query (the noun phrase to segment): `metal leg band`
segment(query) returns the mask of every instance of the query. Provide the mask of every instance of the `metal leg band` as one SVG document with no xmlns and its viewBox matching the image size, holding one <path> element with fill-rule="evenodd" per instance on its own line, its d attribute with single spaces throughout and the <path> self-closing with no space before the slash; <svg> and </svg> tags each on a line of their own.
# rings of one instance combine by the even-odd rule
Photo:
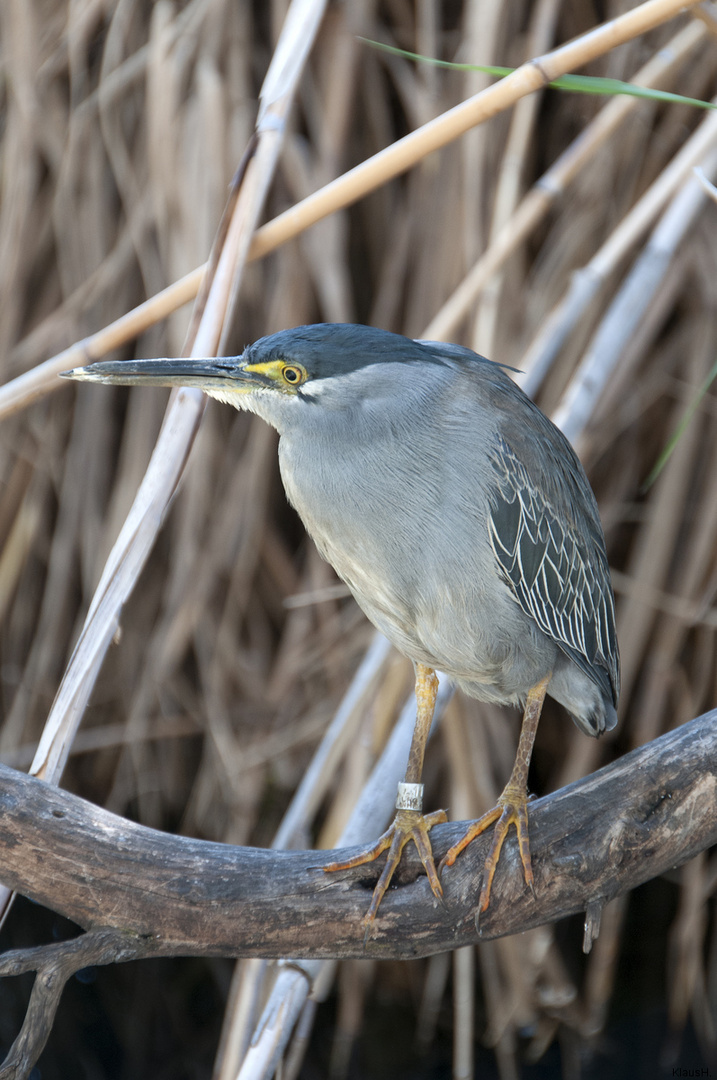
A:
<svg viewBox="0 0 717 1080">
<path fill-rule="evenodd" d="M 398 786 L 396 804 L 396 809 L 401 810 L 410 810 L 421 811 L 423 804 L 423 795 L 424 785 L 419 783 L 411 783 L 399 782 Z"/>
</svg>

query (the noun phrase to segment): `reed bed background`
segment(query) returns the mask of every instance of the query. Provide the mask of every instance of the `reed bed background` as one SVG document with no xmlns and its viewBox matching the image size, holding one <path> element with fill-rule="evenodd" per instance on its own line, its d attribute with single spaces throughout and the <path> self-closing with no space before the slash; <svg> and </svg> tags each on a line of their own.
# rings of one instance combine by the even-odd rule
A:
<svg viewBox="0 0 717 1080">
<path fill-rule="evenodd" d="M 247 268 L 226 351 L 286 326 L 318 321 L 360 321 L 415 336 L 455 339 L 526 373 L 519 378 L 576 442 L 600 502 L 617 599 L 624 682 L 619 728 L 599 743 L 582 737 L 560 710 L 547 708 L 536 746 L 532 788 L 542 795 L 716 705 L 717 398 L 711 388 L 698 398 L 717 360 L 717 123 L 696 108 L 547 91 L 523 101 Z M 61 782 L 81 795 L 151 826 L 236 844 L 271 846 L 292 795 L 374 636 L 371 628 L 287 507 L 278 477 L 275 434 L 255 418 L 209 403 L 178 493 L 103 666 Z M 231 179 L 254 129 L 257 96 L 286 12 L 284 1 L 7 0 L 1 5 L 0 372 L 4 383 L 95 332 L 203 263 L 209 255 Z M 580 919 L 423 962 L 351 962 L 323 970 L 318 1007 L 304 1010 L 306 1039 L 293 1042 L 284 1076 L 490 1076 L 617 1076 L 620 1061 L 648 1077 L 716 1061 L 717 939 L 713 932 L 716 864 L 708 855 L 608 906 L 591 956 L 582 957 Z M 0 761 L 28 769 L 100 575 L 149 461 L 167 401 L 164 391 L 69 386 L 55 380 L 0 425 Z M 635 5 L 552 0 L 356 1 L 328 8 L 302 80 L 266 209 L 267 219 L 481 88 L 485 76 L 437 69 L 371 50 L 359 35 L 446 60 L 515 66 Z M 271 964 L 154 960 L 96 972 L 70 986 L 39 1068 L 46 1077 L 234 1076 L 273 974 Z M 519 717 L 456 696 L 427 755 L 427 804 L 469 818 L 492 806 L 512 766 Z M 411 686 L 410 663 L 391 653 L 381 657 L 311 810 L 290 838 L 294 846 L 332 846 Z M 596 60 L 589 73 L 650 82 L 707 101 L 717 92 L 717 10 L 707 3 Z M 168 356 L 181 352 L 191 314 L 185 306 L 111 355 Z M 62 920 L 20 901 L 1 932 L 5 948 L 71 932 Z M 27 986 L 0 983 L 0 1053 L 12 1042 L 21 1021 Z M 662 475 L 648 490 L 643 484 L 689 404 L 695 411 Z M 674 161 L 686 147 L 703 171 L 674 183 Z"/>
</svg>

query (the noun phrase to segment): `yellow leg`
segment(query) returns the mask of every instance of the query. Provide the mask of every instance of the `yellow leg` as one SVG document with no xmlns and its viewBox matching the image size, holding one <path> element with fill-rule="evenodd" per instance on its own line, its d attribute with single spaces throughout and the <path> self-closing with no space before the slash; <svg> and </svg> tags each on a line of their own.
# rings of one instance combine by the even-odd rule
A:
<svg viewBox="0 0 717 1080">
<path fill-rule="evenodd" d="M 534 892 L 534 883 L 529 844 L 527 804 L 528 800 L 527 781 L 530 762 L 538 724 L 547 688 L 552 673 L 549 674 L 528 692 L 517 752 L 511 776 L 495 807 L 470 826 L 460 841 L 450 849 L 443 860 L 442 866 L 452 866 L 457 857 L 472 840 L 496 822 L 491 848 L 485 863 L 479 906 L 481 914 L 489 907 L 491 889 L 501 850 L 511 824 L 516 828 L 525 882 Z"/>
<path fill-rule="evenodd" d="M 421 664 L 415 664 L 417 713 L 404 782 L 399 787 L 396 816 L 391 826 L 372 846 L 350 860 L 329 864 L 323 868 L 327 872 L 350 869 L 374 861 L 384 850 L 389 849 L 386 865 L 375 888 L 370 907 L 363 921 L 367 931 L 374 919 L 400 860 L 403 849 L 410 840 L 414 842 L 428 877 L 434 896 L 442 899 L 442 890 L 435 864 L 428 834 L 433 825 L 447 821 L 447 814 L 442 810 L 423 816 L 422 811 L 422 790 L 421 779 L 426 745 L 435 707 L 438 680 L 433 669 Z"/>
</svg>

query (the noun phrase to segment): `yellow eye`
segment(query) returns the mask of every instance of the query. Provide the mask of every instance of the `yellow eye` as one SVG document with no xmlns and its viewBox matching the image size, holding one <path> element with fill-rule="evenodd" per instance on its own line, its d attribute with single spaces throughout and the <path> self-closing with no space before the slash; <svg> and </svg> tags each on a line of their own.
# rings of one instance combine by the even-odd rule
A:
<svg viewBox="0 0 717 1080">
<path fill-rule="evenodd" d="M 304 382 L 306 378 L 306 373 L 304 369 L 296 365 L 284 365 L 281 370 L 282 379 L 288 384 L 292 386 L 297 386 Z"/>
</svg>

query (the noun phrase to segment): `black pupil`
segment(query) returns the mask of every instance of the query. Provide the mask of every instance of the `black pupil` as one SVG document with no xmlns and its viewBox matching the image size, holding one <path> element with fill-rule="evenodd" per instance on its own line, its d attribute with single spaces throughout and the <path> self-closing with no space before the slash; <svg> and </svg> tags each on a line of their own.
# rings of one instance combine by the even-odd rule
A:
<svg viewBox="0 0 717 1080">
<path fill-rule="evenodd" d="M 294 368 L 286 368 L 284 372 L 284 376 L 287 382 L 294 383 L 298 380 L 299 376 L 298 371 Z"/>
</svg>

